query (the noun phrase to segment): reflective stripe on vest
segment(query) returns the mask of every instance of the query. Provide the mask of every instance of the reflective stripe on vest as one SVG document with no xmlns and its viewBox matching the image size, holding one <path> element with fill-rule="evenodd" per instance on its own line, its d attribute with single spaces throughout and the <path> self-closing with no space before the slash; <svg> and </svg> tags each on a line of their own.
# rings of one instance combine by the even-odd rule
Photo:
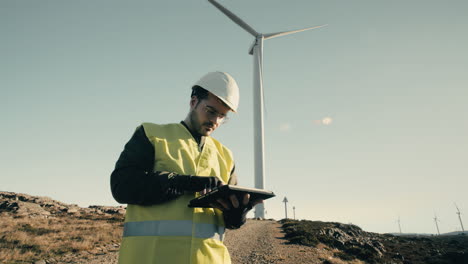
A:
<svg viewBox="0 0 468 264">
<path fill-rule="evenodd" d="M 225 229 L 224 227 L 205 223 L 194 223 L 189 220 L 161 220 L 159 221 L 151 221 L 129 222 L 124 222 L 124 230 L 123 237 L 138 236 L 192 236 L 198 238 L 206 239 L 210 238 L 222 241 Z"/>
</svg>

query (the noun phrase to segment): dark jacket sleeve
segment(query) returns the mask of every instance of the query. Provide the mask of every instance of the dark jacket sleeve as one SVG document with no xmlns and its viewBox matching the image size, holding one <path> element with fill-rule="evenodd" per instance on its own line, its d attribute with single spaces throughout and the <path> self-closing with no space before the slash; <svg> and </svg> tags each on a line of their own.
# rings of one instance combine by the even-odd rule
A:
<svg viewBox="0 0 468 264">
<path fill-rule="evenodd" d="M 111 175 L 111 188 L 112 194 L 115 200 L 120 203 L 147 205 L 156 204 L 177 198 L 183 194 L 183 191 L 176 187 L 171 180 L 175 174 L 168 172 L 152 172 L 153 168 L 155 155 L 153 146 L 145 134 L 144 128 L 140 125 L 126 145 L 119 158 Z"/>
<path fill-rule="evenodd" d="M 231 174 L 227 184 L 232 185 L 237 185 L 237 175 L 235 171 L 235 165 L 231 171 Z"/>
</svg>

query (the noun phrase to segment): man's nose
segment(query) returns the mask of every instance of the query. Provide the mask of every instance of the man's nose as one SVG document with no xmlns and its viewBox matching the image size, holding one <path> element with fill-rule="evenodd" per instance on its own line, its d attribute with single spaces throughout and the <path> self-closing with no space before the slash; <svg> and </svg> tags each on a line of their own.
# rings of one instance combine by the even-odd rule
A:
<svg viewBox="0 0 468 264">
<path fill-rule="evenodd" d="M 223 117 L 221 117 L 218 115 L 214 115 L 212 116 L 211 117 L 210 115 L 209 120 L 215 124 L 219 124 L 222 123 L 223 119 Z"/>
</svg>

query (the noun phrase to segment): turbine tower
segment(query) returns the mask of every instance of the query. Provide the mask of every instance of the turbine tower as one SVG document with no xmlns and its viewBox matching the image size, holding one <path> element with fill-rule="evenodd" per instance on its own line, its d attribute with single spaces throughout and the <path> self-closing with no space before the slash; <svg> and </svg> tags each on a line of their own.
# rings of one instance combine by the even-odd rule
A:
<svg viewBox="0 0 468 264">
<path fill-rule="evenodd" d="M 434 216 L 434 221 L 437 229 L 438 235 L 440 235 L 440 231 L 438 226 L 438 222 L 440 222 L 440 219 L 439 221 L 436 215 L 437 214 L 434 214 L 435 218 Z"/>
<path fill-rule="evenodd" d="M 465 231 L 463 225 L 461 217 L 461 214 L 459 209 L 455 203 L 454 203 L 457 210 L 458 217 L 461 225 L 462 231 L 463 232 Z"/>
<path fill-rule="evenodd" d="M 400 217 L 398 217 L 398 220 L 397 223 L 398 221 L 399 233 L 402 234 L 401 225 Z"/>
<path fill-rule="evenodd" d="M 287 212 L 287 205 L 288 201 L 287 197 L 284 197 L 283 201 L 285 205 L 285 219 L 288 219 Z"/>
<path fill-rule="evenodd" d="M 264 40 L 308 30 L 319 28 L 327 25 L 311 27 L 297 30 L 264 34 L 256 31 L 249 25 L 237 16 L 216 1 L 214 0 L 207 0 L 237 24 L 253 36 L 255 39 L 249 50 L 249 54 L 253 56 L 253 77 L 254 121 L 254 146 L 255 188 L 265 189 L 265 171 L 264 148 L 264 139 L 263 110 L 264 106 L 263 97 L 263 45 Z M 255 218 L 260 218 L 264 219 L 264 203 L 261 203 L 255 206 Z"/>
</svg>

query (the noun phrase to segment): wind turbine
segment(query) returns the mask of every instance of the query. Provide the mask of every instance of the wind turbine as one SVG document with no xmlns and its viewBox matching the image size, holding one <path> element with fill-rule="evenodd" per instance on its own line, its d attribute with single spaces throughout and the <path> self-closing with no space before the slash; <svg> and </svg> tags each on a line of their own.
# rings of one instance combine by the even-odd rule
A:
<svg viewBox="0 0 468 264">
<path fill-rule="evenodd" d="M 440 234 L 439 227 L 438 226 L 438 222 L 440 222 L 440 219 L 439 221 L 436 214 L 434 214 L 434 220 L 437 230 L 439 236 Z"/>
<path fill-rule="evenodd" d="M 284 197 L 283 201 L 285 205 L 285 219 L 288 219 L 287 212 L 287 205 L 288 201 L 287 197 Z"/>
<path fill-rule="evenodd" d="M 398 217 L 398 221 L 397 219 L 399 229 L 399 233 L 402 234 L 401 225 L 400 217 Z"/>
<path fill-rule="evenodd" d="M 327 25 L 311 27 L 297 30 L 264 34 L 256 31 L 249 25 L 237 16 L 216 1 L 214 0 L 207 0 L 233 21 L 253 36 L 256 38 L 250 47 L 249 54 L 253 56 L 253 66 L 254 119 L 254 147 L 255 187 L 261 189 L 265 189 L 265 179 L 264 140 L 263 110 L 264 106 L 263 87 L 263 44 L 264 40 L 291 34 L 303 31 L 319 28 Z M 264 203 L 259 203 L 255 209 L 255 218 L 264 218 Z"/>
<path fill-rule="evenodd" d="M 457 210 L 458 217 L 461 225 L 462 231 L 463 232 L 465 231 L 463 225 L 461 217 L 461 214 L 459 209 L 456 204 L 457 203 L 454 203 Z"/>
</svg>

